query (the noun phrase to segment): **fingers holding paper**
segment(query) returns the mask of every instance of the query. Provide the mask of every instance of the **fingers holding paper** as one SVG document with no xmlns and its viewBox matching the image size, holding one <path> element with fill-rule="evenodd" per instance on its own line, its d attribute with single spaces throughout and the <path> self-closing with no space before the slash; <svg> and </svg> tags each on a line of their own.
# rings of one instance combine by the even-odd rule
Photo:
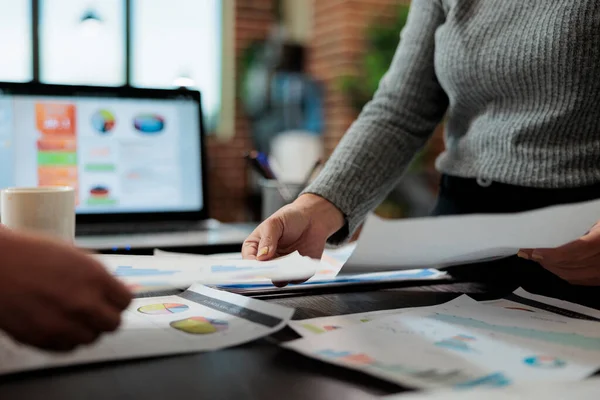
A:
<svg viewBox="0 0 600 400">
<path fill-rule="evenodd" d="M 327 238 L 343 226 L 344 222 L 343 216 L 337 208 L 326 200 L 314 195 L 305 194 L 299 197 L 295 202 L 280 209 L 256 228 L 254 232 L 247 238 L 242 247 L 242 255 L 244 259 L 256 259 L 264 261 L 290 254 L 297 251 L 303 256 L 320 259 L 324 250 Z"/>
<path fill-rule="evenodd" d="M 522 249 L 517 255 L 522 258 L 529 259 L 538 263 L 551 272 L 572 284 L 590 286 L 600 286 L 600 224 L 596 224 L 587 234 L 574 241 L 560 247 L 548 249 Z"/>
<path fill-rule="evenodd" d="M 247 259 L 256 259 L 260 261 L 266 261 L 293 253 L 297 251 L 303 256 L 315 259 L 320 259 L 324 250 L 327 238 L 342 227 L 344 223 L 344 218 L 340 211 L 331 203 L 324 199 L 314 195 L 306 194 L 301 196 L 293 203 L 282 208 L 258 226 L 252 234 L 247 238 L 242 247 L 242 258 Z M 277 286 L 285 286 L 289 282 L 273 282 Z M 301 283 L 307 279 L 295 281 L 291 283 Z"/>
</svg>

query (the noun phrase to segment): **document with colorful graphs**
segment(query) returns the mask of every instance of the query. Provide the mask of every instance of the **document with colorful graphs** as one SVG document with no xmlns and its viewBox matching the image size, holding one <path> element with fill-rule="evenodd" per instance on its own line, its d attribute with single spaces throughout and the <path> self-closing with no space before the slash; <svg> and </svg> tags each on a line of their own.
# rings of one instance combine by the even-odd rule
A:
<svg viewBox="0 0 600 400">
<path fill-rule="evenodd" d="M 510 309 L 535 313 L 539 316 L 546 313 L 551 314 L 563 315 L 568 317 L 600 322 L 600 311 L 580 305 L 531 293 L 519 288 L 512 293 L 499 299 L 484 301 L 479 303 Z M 346 328 L 363 323 L 367 323 L 385 316 L 404 314 L 415 310 L 426 311 L 428 307 L 410 308 L 390 309 L 359 313 L 320 317 L 302 320 L 292 320 L 289 324 L 298 334 L 304 337 Z M 432 306 L 433 310 L 439 306 Z"/>
<path fill-rule="evenodd" d="M 320 265 L 316 270 L 313 276 L 301 283 L 292 283 L 282 288 L 274 287 L 271 278 L 255 276 L 256 279 L 249 280 L 243 278 L 238 281 L 232 280 L 228 282 L 216 284 L 217 287 L 233 292 L 249 294 L 255 292 L 265 293 L 270 291 L 279 293 L 286 291 L 309 291 L 316 288 L 334 287 L 380 283 L 384 283 L 439 279 L 445 276 L 445 272 L 433 269 L 423 269 L 377 272 L 360 274 L 339 274 L 344 264 L 351 255 L 355 248 L 355 242 L 341 247 L 332 249 L 325 249 L 320 261 Z M 202 263 L 211 260 L 225 260 L 229 262 L 242 261 L 241 252 L 206 255 L 201 255 L 169 252 L 155 249 L 154 256 L 195 259 Z"/>
<path fill-rule="evenodd" d="M 241 282 L 245 283 L 260 282 L 305 280 L 315 275 L 316 271 L 321 268 L 319 261 L 300 255 L 296 252 L 285 257 L 263 262 L 252 260 L 231 260 L 214 257 L 137 256 L 115 255 L 100 255 L 96 256 L 111 273 L 130 287 L 132 291 L 138 293 L 177 288 L 184 289 L 195 283 L 199 283 L 212 286 Z"/>
<path fill-rule="evenodd" d="M 293 309 L 205 287 L 199 284 L 175 296 L 153 297 L 135 299 L 130 306 L 123 314 L 122 326 L 114 333 L 105 335 L 96 343 L 66 354 L 58 354 L 41 351 L 17 343 L 8 337 L 0 333 L 0 374 L 8 374 L 22 371 L 126 359 L 197 352 L 219 349 L 242 344 L 272 334 L 285 326 L 293 314 Z"/>
<path fill-rule="evenodd" d="M 501 304 L 481 304 L 464 295 L 454 300 L 438 306 L 407 310 L 377 317 L 368 322 L 337 326 L 333 320 L 327 325 L 311 323 L 325 331 L 283 344 L 283 346 L 308 356 L 370 374 L 406 386 L 431 389 L 449 387 L 465 389 L 479 387 L 508 387 L 516 384 L 580 380 L 593 374 L 600 366 L 600 324 L 597 318 L 580 313 L 560 314 L 513 302 Z"/>
</svg>

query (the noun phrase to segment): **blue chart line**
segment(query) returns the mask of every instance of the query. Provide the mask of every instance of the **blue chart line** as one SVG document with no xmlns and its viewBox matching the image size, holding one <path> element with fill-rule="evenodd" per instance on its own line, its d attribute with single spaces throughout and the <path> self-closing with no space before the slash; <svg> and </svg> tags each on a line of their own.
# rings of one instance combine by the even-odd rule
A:
<svg viewBox="0 0 600 400">
<path fill-rule="evenodd" d="M 383 273 L 379 275 L 369 276 L 363 276 L 356 279 L 359 281 L 382 281 L 394 279 L 398 279 L 407 278 L 407 279 L 414 278 L 424 278 L 432 276 L 439 273 L 437 270 L 431 269 L 424 269 L 417 272 L 411 272 L 401 271 L 393 273 Z"/>
<path fill-rule="evenodd" d="M 277 268 L 277 265 L 270 264 L 272 265 L 268 265 L 259 267 L 241 267 L 233 265 L 217 265 L 211 266 L 211 272 L 216 273 L 230 272 L 251 271 L 258 271 L 271 270 Z"/>
<path fill-rule="evenodd" d="M 123 277 L 142 276 L 159 276 L 172 275 L 177 273 L 181 271 L 167 271 L 155 269 L 137 269 L 130 266 L 119 266 L 115 272 L 115 276 Z"/>
<path fill-rule="evenodd" d="M 562 345 L 592 350 L 600 350 L 600 337 L 590 337 L 572 333 L 553 332 L 519 327 L 507 326 L 490 324 L 486 322 L 464 317 L 442 314 L 436 314 L 429 317 L 430 318 L 448 323 L 462 326 L 488 330 L 506 334 L 560 344 Z"/>
<path fill-rule="evenodd" d="M 256 268 L 250 267 L 241 267 L 229 265 L 213 265 L 215 266 L 211 266 L 211 272 L 215 273 L 228 272 L 232 272 L 245 271 L 254 269 Z"/>
<path fill-rule="evenodd" d="M 426 278 L 434 275 L 438 273 L 438 271 L 431 269 L 427 269 L 415 273 L 399 272 L 391 274 L 371 276 L 351 277 L 336 277 L 331 279 L 319 281 L 307 282 L 299 284 L 291 284 L 288 286 L 306 286 L 334 284 L 345 284 L 375 282 L 385 282 L 386 280 L 397 279 L 413 279 Z M 270 287 L 274 286 L 270 283 L 266 284 L 260 283 L 250 283 L 246 284 L 236 284 L 218 285 L 222 287 L 242 289 L 247 288 Z"/>
</svg>

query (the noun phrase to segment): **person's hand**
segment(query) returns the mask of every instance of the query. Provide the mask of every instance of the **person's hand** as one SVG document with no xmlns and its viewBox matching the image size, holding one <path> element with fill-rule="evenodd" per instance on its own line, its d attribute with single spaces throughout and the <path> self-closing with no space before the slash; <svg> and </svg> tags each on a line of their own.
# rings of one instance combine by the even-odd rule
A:
<svg viewBox="0 0 600 400">
<path fill-rule="evenodd" d="M 17 341 L 43 349 L 57 351 L 69 351 L 80 345 L 92 343 L 101 333 L 115 330 L 120 324 L 121 312 L 129 305 L 132 295 L 127 288 L 110 275 L 101 264 L 85 253 L 67 244 L 41 237 L 16 233 L 0 228 L 0 251 L 2 255 L 0 262 L 0 329 Z"/>
<path fill-rule="evenodd" d="M 546 269 L 553 273 L 567 282 L 578 285 L 595 286 L 600 286 L 600 223 L 594 226 L 587 234 L 576 240 L 560 247 L 551 249 L 523 249 L 518 253 L 519 257 L 532 260 L 539 263 Z"/>
<path fill-rule="evenodd" d="M 242 255 L 244 259 L 256 259 L 263 261 L 282 256 L 298 251 L 301 255 L 317 259 L 321 258 L 327 239 L 344 226 L 345 221 L 342 212 L 330 202 L 318 196 L 310 194 L 304 194 L 291 204 L 284 207 L 275 213 L 256 228 L 252 234 L 245 241 L 242 248 Z"/>
</svg>

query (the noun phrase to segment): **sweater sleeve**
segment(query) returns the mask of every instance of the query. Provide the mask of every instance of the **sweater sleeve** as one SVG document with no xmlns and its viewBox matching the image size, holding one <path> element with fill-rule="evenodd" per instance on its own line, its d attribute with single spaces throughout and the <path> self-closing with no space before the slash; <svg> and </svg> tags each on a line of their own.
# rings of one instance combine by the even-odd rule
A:
<svg viewBox="0 0 600 400">
<path fill-rule="evenodd" d="M 400 41 L 389 69 L 381 80 L 372 100 L 364 107 L 359 116 L 346 133 L 319 175 L 303 192 L 315 194 L 327 199 L 339 208 L 346 218 L 346 225 L 328 240 L 333 244 L 341 244 L 353 233 L 369 212 L 377 206 L 398 183 L 405 170 L 419 149 L 424 146 L 443 116 L 448 106 L 448 99 L 436 77 L 434 66 L 435 32 L 445 19 L 445 14 L 438 0 L 412 0 L 406 25 L 400 35 Z"/>
</svg>

